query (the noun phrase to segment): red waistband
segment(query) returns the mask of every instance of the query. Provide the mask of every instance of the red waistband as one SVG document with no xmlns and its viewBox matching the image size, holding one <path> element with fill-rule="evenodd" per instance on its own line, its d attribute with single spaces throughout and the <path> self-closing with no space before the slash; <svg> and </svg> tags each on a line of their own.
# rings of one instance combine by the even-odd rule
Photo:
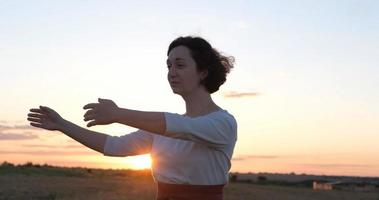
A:
<svg viewBox="0 0 379 200">
<path fill-rule="evenodd" d="M 223 190 L 225 185 L 193 185 L 177 184 L 173 184 L 158 182 L 158 193 L 171 194 L 209 194 L 222 195 Z"/>
</svg>

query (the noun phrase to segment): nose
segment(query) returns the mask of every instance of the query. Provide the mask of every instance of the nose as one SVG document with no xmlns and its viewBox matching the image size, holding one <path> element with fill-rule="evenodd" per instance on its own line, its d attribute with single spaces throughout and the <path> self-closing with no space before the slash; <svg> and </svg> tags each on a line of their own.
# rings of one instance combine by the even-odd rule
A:
<svg viewBox="0 0 379 200">
<path fill-rule="evenodd" d="M 168 71 L 168 76 L 169 78 L 173 78 L 177 76 L 177 72 L 174 67 L 170 67 Z"/>
</svg>

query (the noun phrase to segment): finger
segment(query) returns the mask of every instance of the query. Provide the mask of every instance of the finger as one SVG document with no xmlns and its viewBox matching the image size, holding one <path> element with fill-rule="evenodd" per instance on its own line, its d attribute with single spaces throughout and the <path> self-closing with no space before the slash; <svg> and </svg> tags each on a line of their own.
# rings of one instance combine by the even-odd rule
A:
<svg viewBox="0 0 379 200">
<path fill-rule="evenodd" d="M 30 112 L 41 113 L 39 114 L 44 114 L 45 112 L 40 109 L 33 108 L 29 110 Z"/>
<path fill-rule="evenodd" d="M 36 118 L 29 118 L 31 117 L 27 118 L 27 120 L 33 122 L 42 123 L 42 119 Z"/>
<path fill-rule="evenodd" d="M 43 124 L 35 123 L 30 123 L 30 125 L 36 127 L 41 128 L 45 128 L 41 125 Z"/>
<path fill-rule="evenodd" d="M 93 108 L 92 110 L 88 110 L 84 115 L 84 117 L 88 117 L 87 116 L 96 114 L 96 112 Z"/>
<path fill-rule="evenodd" d="M 90 122 L 87 124 L 87 127 L 89 127 L 97 125 L 97 124 L 96 120 L 94 120 Z"/>
<path fill-rule="evenodd" d="M 29 113 L 28 116 L 29 117 L 39 118 L 43 118 L 45 116 L 40 114 Z"/>
<path fill-rule="evenodd" d="M 96 118 L 92 115 L 87 115 L 89 116 L 84 117 L 84 121 L 94 120 Z"/>
<path fill-rule="evenodd" d="M 92 109 L 97 107 L 98 103 L 91 103 L 86 105 L 82 108 L 85 109 L 91 109 L 92 107 Z"/>
</svg>

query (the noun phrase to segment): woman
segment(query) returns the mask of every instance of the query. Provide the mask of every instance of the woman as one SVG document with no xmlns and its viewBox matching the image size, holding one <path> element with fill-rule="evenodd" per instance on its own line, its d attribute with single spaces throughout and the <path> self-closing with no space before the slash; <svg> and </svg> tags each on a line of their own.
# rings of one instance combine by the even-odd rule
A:
<svg viewBox="0 0 379 200">
<path fill-rule="evenodd" d="M 226 77 L 233 65 L 233 58 L 223 56 L 205 40 L 199 37 L 187 37 L 176 38 L 170 45 L 167 53 L 168 81 L 174 93 L 179 95 L 184 99 L 186 107 L 186 113 L 182 115 L 165 112 L 146 112 L 120 108 L 111 100 L 98 98 L 98 103 L 91 103 L 84 106 L 87 110 L 83 119 L 88 122 L 87 126 L 102 125 L 114 123 L 120 123 L 139 129 L 135 132 L 118 137 L 84 129 L 64 119 L 52 109 L 42 106 L 37 109 L 31 109 L 28 118 L 32 126 L 50 130 L 58 130 L 88 147 L 102 153 L 107 156 L 130 156 L 150 153 L 153 159 L 152 168 L 152 173 L 158 187 L 157 200 L 172 199 L 223 199 L 223 187 L 228 181 L 228 172 L 231 166 L 230 162 L 237 137 L 237 124 L 233 116 L 215 104 L 210 94 L 216 92 L 225 81 Z"/>
</svg>

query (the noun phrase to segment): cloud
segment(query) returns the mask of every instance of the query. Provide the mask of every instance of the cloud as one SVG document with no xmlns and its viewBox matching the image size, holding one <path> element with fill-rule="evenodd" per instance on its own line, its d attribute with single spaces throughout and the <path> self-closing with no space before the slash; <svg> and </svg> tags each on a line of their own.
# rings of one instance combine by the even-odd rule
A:
<svg viewBox="0 0 379 200">
<path fill-rule="evenodd" d="M 68 149 L 77 148 L 85 148 L 85 146 L 81 145 L 67 145 L 61 146 L 51 145 L 35 144 L 26 144 L 22 145 L 23 147 L 38 148 L 49 148 L 53 149 L 60 148 Z"/>
<path fill-rule="evenodd" d="M 240 156 L 233 157 L 232 160 L 235 161 L 241 161 L 251 159 L 275 159 L 279 157 L 280 156 L 270 155 L 238 155 Z"/>
<path fill-rule="evenodd" d="M 40 129 L 35 127 L 28 125 L 12 125 L 14 126 L 8 125 L 0 124 L 0 130 L 35 130 Z"/>
<path fill-rule="evenodd" d="M 259 93 L 253 92 L 241 92 L 231 91 L 226 93 L 225 92 L 224 97 L 229 98 L 236 98 L 247 97 L 251 97 L 259 95 Z"/>
<path fill-rule="evenodd" d="M 0 124 L 0 141 L 3 140 L 26 140 L 39 138 L 40 137 L 36 134 L 34 134 L 38 131 L 41 131 L 41 129 L 27 125 L 14 125 Z"/>
<path fill-rule="evenodd" d="M 327 168 L 364 168 L 379 167 L 375 165 L 359 164 L 332 164 L 328 163 L 330 164 L 295 164 L 296 166 L 307 167 Z"/>
<path fill-rule="evenodd" d="M 31 151 L 10 151 L 2 150 L 4 151 L 0 151 L 0 154 L 16 154 L 33 155 L 51 155 L 58 156 L 71 156 L 88 155 L 98 155 L 100 154 L 95 152 L 89 151 L 80 151 L 76 152 L 68 151 Z"/>
<path fill-rule="evenodd" d="M 0 124 L 0 130 L 5 129 L 12 128 L 9 126 Z"/>
<path fill-rule="evenodd" d="M 14 126 L 13 127 L 13 128 L 18 129 L 37 129 L 37 128 L 30 125 L 16 125 Z"/>
<path fill-rule="evenodd" d="M 39 138 L 38 136 L 32 133 L 28 132 L 20 133 L 22 134 L 16 133 L 5 133 L 0 130 L 0 141 L 3 140 L 27 140 Z"/>
</svg>

